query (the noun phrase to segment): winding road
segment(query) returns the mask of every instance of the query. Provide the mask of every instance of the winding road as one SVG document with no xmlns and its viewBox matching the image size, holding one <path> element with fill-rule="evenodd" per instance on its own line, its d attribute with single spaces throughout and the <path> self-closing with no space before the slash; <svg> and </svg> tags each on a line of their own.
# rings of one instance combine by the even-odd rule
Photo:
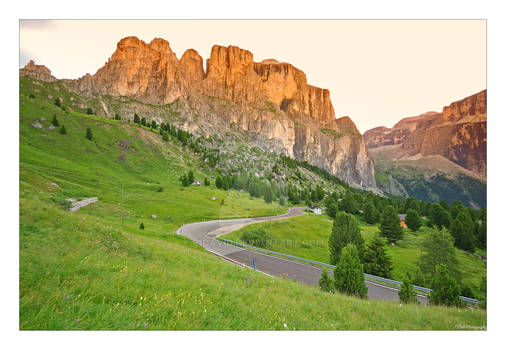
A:
<svg viewBox="0 0 506 350">
<path fill-rule="evenodd" d="M 280 220 L 301 215 L 303 214 L 303 208 L 291 208 L 287 213 L 282 215 L 269 217 L 206 221 L 186 224 L 179 228 L 176 233 L 191 239 L 209 251 L 218 256 L 233 263 L 247 267 L 252 267 L 253 259 L 256 259 L 257 270 L 272 276 L 282 277 L 283 276 L 310 285 L 317 285 L 321 275 L 322 269 L 315 266 L 262 253 L 245 249 L 219 241 L 217 237 L 239 229 L 249 224 L 258 223 L 270 220 Z M 392 300 L 398 300 L 398 289 L 374 282 L 365 280 L 368 291 L 368 296 L 373 299 Z M 420 295 L 418 298 L 422 304 L 427 304 L 427 298 Z"/>
</svg>

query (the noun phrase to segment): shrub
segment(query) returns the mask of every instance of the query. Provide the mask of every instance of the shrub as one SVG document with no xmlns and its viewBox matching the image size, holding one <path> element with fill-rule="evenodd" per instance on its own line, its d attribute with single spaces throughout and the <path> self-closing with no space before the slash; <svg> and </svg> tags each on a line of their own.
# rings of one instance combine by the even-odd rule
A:
<svg viewBox="0 0 506 350">
<path fill-rule="evenodd" d="M 267 246 L 268 240 L 268 235 L 266 231 L 262 229 L 253 229 L 251 230 L 247 230 L 243 232 L 241 239 L 245 242 L 249 244 L 257 247 L 264 248 Z"/>
<path fill-rule="evenodd" d="M 138 115 L 135 113 L 134 116 L 134 120 L 133 118 L 134 123 L 138 124 L 140 123 L 140 119 Z"/>
<path fill-rule="evenodd" d="M 92 109 L 88 107 L 86 113 L 88 115 L 93 115 L 94 114 Z"/>
<path fill-rule="evenodd" d="M 34 99 L 35 97 L 35 96 L 32 92 L 29 96 L 29 98 Z"/>
<path fill-rule="evenodd" d="M 144 230 L 145 226 L 144 228 L 144 225 L 142 221 L 139 227 L 140 229 Z"/>
<path fill-rule="evenodd" d="M 57 97 L 54 99 L 54 105 L 58 107 L 62 107 L 60 99 Z"/>
<path fill-rule="evenodd" d="M 326 292 L 332 292 L 334 288 L 332 279 L 329 275 L 327 270 L 324 268 L 322 272 L 321 277 L 319 281 L 319 285 L 320 289 Z"/>
<path fill-rule="evenodd" d="M 156 129 L 157 128 L 157 124 L 156 121 L 153 120 L 151 123 L 151 127 L 152 129 Z"/>
<path fill-rule="evenodd" d="M 144 117 L 142 117 L 141 120 L 141 125 L 146 126 L 147 124 L 146 118 Z"/>
<path fill-rule="evenodd" d="M 169 138 L 167 133 L 163 132 L 162 137 L 163 141 L 169 141 Z"/>
<path fill-rule="evenodd" d="M 116 112 L 114 119 L 117 120 L 121 120 L 121 118 L 119 114 L 117 113 Z"/>
<path fill-rule="evenodd" d="M 60 129 L 60 134 L 64 135 L 66 134 L 66 130 L 64 125 L 62 125 Z"/>
<path fill-rule="evenodd" d="M 159 187 L 157 190 L 157 192 L 163 192 L 163 187 Z"/>
</svg>

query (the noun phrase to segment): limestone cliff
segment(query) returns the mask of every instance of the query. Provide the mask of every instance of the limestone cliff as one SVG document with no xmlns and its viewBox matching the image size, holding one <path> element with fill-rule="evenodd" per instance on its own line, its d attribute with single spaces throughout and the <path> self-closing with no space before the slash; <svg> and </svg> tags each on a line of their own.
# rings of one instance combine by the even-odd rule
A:
<svg viewBox="0 0 506 350">
<path fill-rule="evenodd" d="M 166 40 L 156 38 L 148 44 L 135 37 L 127 37 L 118 42 L 116 50 L 108 61 L 93 75 L 88 74 L 77 80 L 67 82 L 82 94 L 127 97 L 146 103 L 160 105 L 183 102 L 184 107 L 179 111 L 185 119 L 181 127 L 194 131 L 202 131 L 208 134 L 221 133 L 235 129 L 247 132 L 260 147 L 296 158 L 321 167 L 349 182 L 364 187 L 375 187 L 374 164 L 369 155 L 363 139 L 350 118 L 336 119 L 328 90 L 308 85 L 305 73 L 290 64 L 270 59 L 255 63 L 252 52 L 233 46 L 226 47 L 214 45 L 204 71 L 202 57 L 194 50 L 187 50 L 179 60 Z M 163 117 L 154 112 L 146 118 L 162 121 Z"/>
</svg>

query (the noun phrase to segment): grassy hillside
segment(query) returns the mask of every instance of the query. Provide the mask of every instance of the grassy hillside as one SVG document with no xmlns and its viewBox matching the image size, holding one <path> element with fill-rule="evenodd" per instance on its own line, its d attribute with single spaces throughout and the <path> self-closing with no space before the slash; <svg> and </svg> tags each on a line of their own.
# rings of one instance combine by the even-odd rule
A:
<svg viewBox="0 0 506 350">
<path fill-rule="evenodd" d="M 332 219 L 325 215 L 308 214 L 302 216 L 279 221 L 267 222 L 247 226 L 239 230 L 222 237 L 229 240 L 242 242 L 241 238 L 244 232 L 261 228 L 270 234 L 272 229 L 273 245 L 266 248 L 271 250 L 322 262 L 329 263 L 329 252 L 328 243 L 333 223 Z M 395 246 L 386 245 L 386 250 L 392 259 L 393 267 L 393 278 L 401 281 L 406 272 L 414 273 L 420 256 L 420 246 L 427 233 L 427 228 L 423 227 L 416 233 L 408 229 L 404 229 L 404 238 Z M 462 270 L 462 281 L 478 290 L 482 277 L 486 275 L 486 263 L 476 256 L 457 249 L 457 256 Z M 379 231 L 378 226 L 367 225 L 362 222 L 360 226 L 361 233 L 367 245 Z"/>
<path fill-rule="evenodd" d="M 197 178 L 217 176 L 213 171 L 206 171 L 201 159 L 175 141 L 164 142 L 159 134 L 138 126 L 58 108 L 48 96 L 51 85 L 34 85 L 22 79 L 20 99 L 20 329 L 453 329 L 460 324 L 486 326 L 486 312 L 479 310 L 462 310 L 441 307 L 401 306 L 397 303 L 366 300 L 322 293 L 317 288 L 305 286 L 292 281 L 274 278 L 235 266 L 219 259 L 185 238 L 173 234 L 181 224 L 204 219 L 270 215 L 285 212 L 285 208 L 234 190 L 223 191 L 211 186 L 182 187 L 179 180 L 181 174 L 192 168 Z M 67 209 L 66 198 L 96 197 L 100 200 L 71 214 Z M 54 113 L 68 131 L 64 136 L 57 129 L 49 130 Z M 93 130 L 92 142 L 84 137 L 87 126 Z M 138 227 L 142 221 L 146 227 L 143 231 Z M 43 128 L 33 127 L 37 120 Z"/>
</svg>

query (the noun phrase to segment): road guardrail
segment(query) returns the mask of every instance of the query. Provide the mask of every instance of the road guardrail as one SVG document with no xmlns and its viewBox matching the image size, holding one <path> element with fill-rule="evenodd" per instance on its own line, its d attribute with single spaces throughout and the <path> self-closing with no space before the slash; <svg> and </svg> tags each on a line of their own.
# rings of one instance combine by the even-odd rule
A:
<svg viewBox="0 0 506 350">
<path fill-rule="evenodd" d="M 329 264 L 295 256 L 252 246 L 245 244 L 221 238 L 217 239 L 223 242 L 240 247 L 258 251 L 279 256 L 306 262 L 333 269 L 337 266 Z M 402 282 L 373 275 L 365 273 L 364 274 L 365 277 L 377 281 L 392 284 L 397 286 L 401 286 Z M 428 293 L 432 292 L 432 289 L 424 287 L 413 285 L 413 289 L 421 292 Z M 479 300 L 463 296 L 459 296 L 461 300 L 470 303 L 474 304 L 478 304 Z"/>
</svg>

